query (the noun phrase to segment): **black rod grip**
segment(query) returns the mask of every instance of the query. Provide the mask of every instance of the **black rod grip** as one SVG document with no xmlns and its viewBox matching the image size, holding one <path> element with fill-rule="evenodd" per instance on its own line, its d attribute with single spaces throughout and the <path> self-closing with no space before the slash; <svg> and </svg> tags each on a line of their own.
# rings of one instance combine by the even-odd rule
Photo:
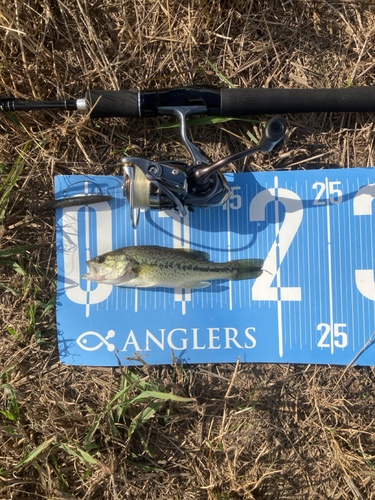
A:
<svg viewBox="0 0 375 500">
<path fill-rule="evenodd" d="M 138 90 L 107 91 L 101 90 L 88 90 L 85 96 L 92 118 L 116 117 L 139 118 L 140 116 L 138 104 Z"/>
<path fill-rule="evenodd" d="M 375 112 L 375 90 L 371 87 L 349 87 L 340 89 L 275 89 L 271 88 L 231 89 L 221 89 L 221 116 L 239 116 L 257 114 L 298 113 L 315 112 Z"/>
</svg>

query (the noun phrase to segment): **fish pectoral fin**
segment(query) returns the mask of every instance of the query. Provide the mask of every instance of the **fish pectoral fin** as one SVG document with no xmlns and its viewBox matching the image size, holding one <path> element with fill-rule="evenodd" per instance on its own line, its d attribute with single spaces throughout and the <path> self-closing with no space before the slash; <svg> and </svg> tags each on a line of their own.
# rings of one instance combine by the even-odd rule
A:
<svg viewBox="0 0 375 500">
<path fill-rule="evenodd" d="M 179 251 L 182 251 L 188 254 L 192 257 L 198 259 L 205 260 L 209 260 L 210 258 L 210 254 L 206 252 L 193 249 L 190 249 L 180 248 Z"/>
<path fill-rule="evenodd" d="M 202 289 L 211 286 L 211 282 L 208 282 L 203 281 L 199 282 L 185 284 L 181 287 L 183 288 L 194 289 Z"/>
</svg>

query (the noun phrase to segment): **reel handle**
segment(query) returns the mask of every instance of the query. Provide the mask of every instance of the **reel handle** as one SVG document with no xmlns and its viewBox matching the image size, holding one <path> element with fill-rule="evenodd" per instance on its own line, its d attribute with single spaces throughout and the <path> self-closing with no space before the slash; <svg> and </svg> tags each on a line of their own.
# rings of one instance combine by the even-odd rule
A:
<svg viewBox="0 0 375 500">
<path fill-rule="evenodd" d="M 274 116 L 267 124 L 263 132 L 262 138 L 257 146 L 253 148 L 231 155 L 216 162 L 210 165 L 199 166 L 195 168 L 192 174 L 194 181 L 197 186 L 205 184 L 210 176 L 216 171 L 233 162 L 261 151 L 266 152 L 270 152 L 282 139 L 286 133 L 287 125 L 286 120 L 280 116 Z"/>
<path fill-rule="evenodd" d="M 287 125 L 286 121 L 283 117 L 279 116 L 275 116 L 268 122 L 265 128 L 260 142 L 258 146 L 261 151 L 266 152 L 270 152 L 282 139 L 286 133 Z"/>
</svg>

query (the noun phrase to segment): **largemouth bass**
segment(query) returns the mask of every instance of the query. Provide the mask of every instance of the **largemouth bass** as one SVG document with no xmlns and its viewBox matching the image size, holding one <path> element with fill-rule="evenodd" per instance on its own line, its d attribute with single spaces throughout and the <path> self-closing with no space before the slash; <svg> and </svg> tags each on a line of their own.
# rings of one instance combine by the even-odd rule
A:
<svg viewBox="0 0 375 500">
<path fill-rule="evenodd" d="M 235 260 L 223 263 L 217 263 L 209 261 L 210 255 L 205 252 L 188 249 L 174 249 L 157 246 L 137 246 L 135 247 L 126 247 L 100 255 L 87 261 L 88 273 L 83 275 L 83 279 L 125 287 L 146 287 L 188 288 L 192 289 L 204 288 L 212 284 L 207 280 L 240 280 L 257 278 L 262 272 L 263 259 L 251 259 Z"/>
</svg>

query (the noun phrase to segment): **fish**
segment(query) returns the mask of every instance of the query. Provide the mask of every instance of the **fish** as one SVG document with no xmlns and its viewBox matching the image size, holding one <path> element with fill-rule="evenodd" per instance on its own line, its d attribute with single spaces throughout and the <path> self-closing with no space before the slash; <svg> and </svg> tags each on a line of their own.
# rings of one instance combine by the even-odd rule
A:
<svg viewBox="0 0 375 500">
<path fill-rule="evenodd" d="M 235 260 L 222 263 L 211 262 L 209 253 L 193 249 L 175 248 L 169 248 L 158 246 L 149 245 L 145 246 L 131 246 L 118 249 L 95 257 L 87 261 L 88 272 L 82 275 L 82 279 L 124 287 L 146 288 L 155 287 L 196 289 L 205 288 L 211 285 L 210 280 L 244 280 L 256 278 L 262 274 L 263 259 L 247 259 Z"/>
</svg>

